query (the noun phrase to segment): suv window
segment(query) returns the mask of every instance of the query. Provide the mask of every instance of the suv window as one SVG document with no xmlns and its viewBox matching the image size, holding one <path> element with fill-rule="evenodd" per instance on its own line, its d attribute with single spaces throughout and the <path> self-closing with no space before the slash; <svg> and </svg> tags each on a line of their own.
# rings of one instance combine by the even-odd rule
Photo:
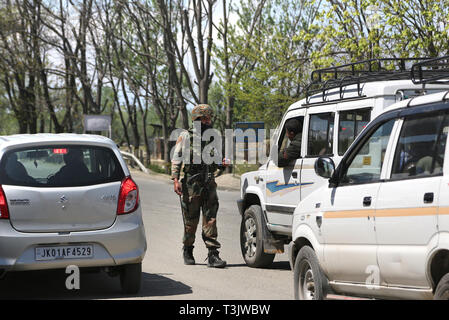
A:
<svg viewBox="0 0 449 320">
<path fill-rule="evenodd" d="M 436 175 L 441 174 L 444 160 L 444 155 L 448 131 L 449 131 L 449 123 L 448 116 L 443 114 L 431 114 L 431 115 L 409 118 L 405 118 L 402 127 L 394 158 L 391 179 L 398 179 Z"/>
<path fill-rule="evenodd" d="M 333 155 L 333 142 L 334 120 L 334 113 L 330 112 L 328 113 L 314 114 L 310 115 L 310 119 L 308 135 L 308 150 L 307 155 L 310 156 Z"/>
<path fill-rule="evenodd" d="M 282 129 L 281 142 L 279 146 L 277 166 L 281 167 L 285 167 L 292 163 L 295 160 L 301 157 L 301 146 L 304 117 L 302 116 L 288 119 L 285 123 Z"/>
<path fill-rule="evenodd" d="M 58 146 L 42 146 L 31 148 L 10 151 L 6 153 L 2 159 L 0 166 L 0 183 L 7 185 L 38 187 L 66 187 L 92 185 L 117 181 L 121 181 L 124 177 L 123 171 L 114 153 L 108 148 L 103 147 L 87 146 L 60 145 Z"/>
<path fill-rule="evenodd" d="M 370 121 L 370 117 L 371 109 L 360 109 L 356 110 L 343 111 L 339 112 L 339 120 L 338 143 L 338 153 L 340 156 L 344 154 L 356 137 Z"/>
<path fill-rule="evenodd" d="M 296 117 L 288 119 L 285 123 L 281 133 L 281 142 L 279 145 L 279 150 L 283 150 L 288 147 L 291 142 L 288 137 L 286 133 L 286 129 L 287 125 L 288 122 L 293 119 L 297 121 L 298 122 L 298 126 L 296 130 L 298 130 L 298 138 L 299 142 L 301 141 L 300 137 L 302 136 L 302 130 L 304 118 L 303 116 L 298 116 L 300 117 Z"/>
<path fill-rule="evenodd" d="M 395 120 L 395 118 L 379 126 L 363 144 L 357 151 L 350 161 L 342 180 L 343 183 L 363 183 L 374 182 L 379 180 L 386 150 L 391 133 Z"/>
</svg>

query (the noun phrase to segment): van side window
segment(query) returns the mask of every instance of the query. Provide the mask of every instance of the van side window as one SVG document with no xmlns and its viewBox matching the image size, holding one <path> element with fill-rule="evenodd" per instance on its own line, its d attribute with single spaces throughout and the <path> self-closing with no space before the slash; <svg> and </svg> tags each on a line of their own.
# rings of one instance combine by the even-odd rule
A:
<svg viewBox="0 0 449 320">
<path fill-rule="evenodd" d="M 301 154 L 301 145 L 304 116 L 292 118 L 287 120 L 284 125 L 282 135 L 282 143 L 279 145 L 278 162 L 277 166 L 282 167 L 288 166 L 293 160 L 300 158 Z"/>
<path fill-rule="evenodd" d="M 338 143 L 338 153 L 340 156 L 343 155 L 357 136 L 366 126 L 370 120 L 370 115 L 371 109 L 363 109 L 344 111 L 339 112 L 339 120 Z"/>
<path fill-rule="evenodd" d="M 429 115 L 410 118 L 405 118 L 401 131 L 400 137 L 396 149 L 393 164 L 391 179 L 401 179 L 413 177 L 419 177 L 436 175 L 441 174 L 444 160 L 444 155 L 448 131 L 449 131 L 449 121 L 447 115 L 439 114 Z"/>
<path fill-rule="evenodd" d="M 375 182 L 379 180 L 385 155 L 386 150 L 395 120 L 393 119 L 380 125 L 375 131 L 363 144 L 352 158 L 350 161 L 342 180 L 343 183 L 348 183 L 350 184 Z"/>
<path fill-rule="evenodd" d="M 309 129 L 308 134 L 308 150 L 307 155 L 310 156 L 333 155 L 333 142 L 334 120 L 334 113 L 330 112 L 328 113 L 314 114 L 310 115 Z"/>
</svg>

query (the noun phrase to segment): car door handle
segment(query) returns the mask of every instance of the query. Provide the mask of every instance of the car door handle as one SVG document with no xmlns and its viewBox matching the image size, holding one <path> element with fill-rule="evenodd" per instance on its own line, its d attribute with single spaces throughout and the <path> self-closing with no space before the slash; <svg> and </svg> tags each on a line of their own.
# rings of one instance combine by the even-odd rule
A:
<svg viewBox="0 0 449 320">
<path fill-rule="evenodd" d="M 428 193 L 425 193 L 424 196 L 424 203 L 432 203 L 434 199 L 434 193 L 432 192 Z"/>
<path fill-rule="evenodd" d="M 292 171 L 292 177 L 295 179 L 299 178 L 298 177 L 298 172 L 294 171 L 293 173 Z"/>
<path fill-rule="evenodd" d="M 372 198 L 373 197 L 367 196 L 369 197 L 364 197 L 363 200 L 363 206 L 368 207 L 366 206 L 371 206 Z"/>
</svg>

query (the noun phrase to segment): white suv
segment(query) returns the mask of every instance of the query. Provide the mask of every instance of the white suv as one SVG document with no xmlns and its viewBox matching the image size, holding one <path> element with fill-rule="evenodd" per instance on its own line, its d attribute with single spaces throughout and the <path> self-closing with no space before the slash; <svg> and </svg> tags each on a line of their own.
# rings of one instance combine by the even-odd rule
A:
<svg viewBox="0 0 449 320">
<path fill-rule="evenodd" d="M 241 251 L 246 264 L 251 267 L 265 267 L 271 265 L 276 253 L 284 252 L 284 246 L 292 240 L 292 217 L 297 204 L 315 190 L 326 184 L 326 180 L 316 174 L 314 170 L 315 160 L 321 156 L 327 156 L 333 159 L 334 163 L 338 164 L 349 146 L 370 121 L 388 107 L 398 101 L 422 94 L 447 90 L 447 84 L 428 84 L 423 91 L 421 84 L 416 84 L 414 69 L 405 67 L 410 61 L 399 59 L 381 59 L 364 61 L 341 66 L 317 70 L 312 73 L 312 81 L 306 98 L 290 106 L 284 116 L 278 128 L 278 135 L 274 138 L 270 156 L 267 162 L 256 171 L 244 174 L 241 178 L 241 199 L 237 202 L 242 217 L 240 233 Z M 301 126 L 301 148 L 300 157 L 294 160 L 286 167 L 279 167 L 276 155 L 289 143 L 285 130 L 286 122 L 291 119 L 296 119 Z M 398 65 L 396 69 L 389 71 L 384 68 L 391 63 Z"/>
<path fill-rule="evenodd" d="M 294 290 L 296 299 L 323 299 L 328 292 L 366 297 L 420 299 L 449 299 L 449 150 L 446 146 L 449 132 L 449 92 L 441 92 L 400 102 L 389 108 L 369 124 L 348 150 L 336 169 L 331 158 L 318 158 L 315 164 L 315 173 L 330 180 L 301 202 L 295 210 L 293 221 L 293 240 L 290 245 L 290 261 L 294 271 Z"/>
</svg>

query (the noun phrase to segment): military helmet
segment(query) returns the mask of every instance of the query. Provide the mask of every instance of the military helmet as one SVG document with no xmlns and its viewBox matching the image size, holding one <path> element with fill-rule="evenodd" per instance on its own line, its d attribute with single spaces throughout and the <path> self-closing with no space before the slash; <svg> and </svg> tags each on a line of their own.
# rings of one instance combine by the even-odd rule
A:
<svg viewBox="0 0 449 320">
<path fill-rule="evenodd" d="M 213 111 L 211 107 L 209 105 L 205 104 L 200 104 L 196 106 L 195 106 L 192 111 L 192 120 L 195 121 L 200 118 L 204 116 L 208 116 L 212 118 L 213 116 Z"/>
</svg>

